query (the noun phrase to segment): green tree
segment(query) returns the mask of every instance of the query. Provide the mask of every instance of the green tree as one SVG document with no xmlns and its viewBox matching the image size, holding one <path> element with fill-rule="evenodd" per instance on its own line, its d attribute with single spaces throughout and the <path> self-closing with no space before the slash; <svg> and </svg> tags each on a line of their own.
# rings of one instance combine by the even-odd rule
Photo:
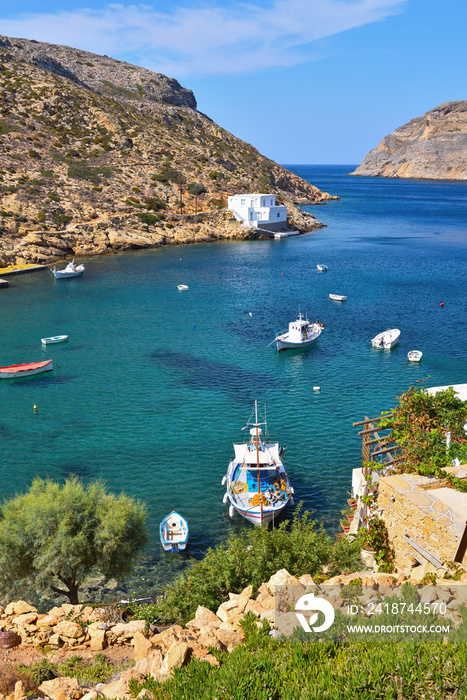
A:
<svg viewBox="0 0 467 700">
<path fill-rule="evenodd" d="M 146 541 L 146 508 L 144 504 L 123 494 L 117 496 L 108 492 L 104 483 L 100 480 L 84 486 L 75 476 L 66 480 L 63 486 L 48 479 L 36 478 L 27 492 L 4 502 L 0 507 L 0 580 L 7 585 L 19 580 L 34 581 L 34 585 L 43 588 L 50 586 L 54 592 L 67 596 L 72 604 L 78 604 L 78 590 L 88 572 L 96 565 L 107 576 L 121 576 L 129 571 Z M 66 588 L 58 588 L 60 581 Z"/>
</svg>

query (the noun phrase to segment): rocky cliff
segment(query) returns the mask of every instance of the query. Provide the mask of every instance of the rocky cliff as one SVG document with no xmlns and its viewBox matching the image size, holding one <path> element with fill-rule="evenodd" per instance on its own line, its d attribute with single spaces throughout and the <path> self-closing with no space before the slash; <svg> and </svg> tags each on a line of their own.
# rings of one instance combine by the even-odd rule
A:
<svg viewBox="0 0 467 700">
<path fill-rule="evenodd" d="M 408 178 L 445 179 L 463 180 L 467 179 L 467 101 L 445 103 L 400 127 L 381 141 L 377 148 L 367 153 L 360 166 L 351 175 Z"/>
<path fill-rule="evenodd" d="M 169 77 L 123 62 L 68 47 L 0 36 L 0 266 L 10 262 L 44 263 L 66 255 L 86 255 L 166 244 L 246 235 L 223 208 L 231 193 L 274 192 L 279 203 L 289 206 L 290 223 L 304 232 L 322 226 L 313 216 L 304 213 L 294 204 L 320 202 L 333 198 L 260 154 L 254 147 L 238 139 L 198 111 L 194 94 Z"/>
</svg>

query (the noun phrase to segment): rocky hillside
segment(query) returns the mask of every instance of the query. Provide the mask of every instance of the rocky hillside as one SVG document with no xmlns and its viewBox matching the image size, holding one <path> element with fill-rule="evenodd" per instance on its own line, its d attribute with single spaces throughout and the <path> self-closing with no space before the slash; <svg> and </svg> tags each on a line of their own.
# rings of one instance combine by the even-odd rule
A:
<svg viewBox="0 0 467 700">
<path fill-rule="evenodd" d="M 445 103 L 400 127 L 381 141 L 377 147 L 366 155 L 361 164 L 351 175 L 408 178 L 444 179 L 463 180 L 467 179 L 467 101 Z"/>
<path fill-rule="evenodd" d="M 262 155 L 254 147 L 238 139 L 198 111 L 194 94 L 169 77 L 123 62 L 67 47 L 0 36 L 0 266 L 9 262 L 47 262 L 72 253 L 79 256 L 155 245 L 246 235 L 223 209 L 229 193 L 275 192 L 279 203 L 289 205 L 290 223 L 304 231 L 322 226 L 315 218 L 299 210 L 294 203 L 318 203 L 332 198 Z"/>
</svg>

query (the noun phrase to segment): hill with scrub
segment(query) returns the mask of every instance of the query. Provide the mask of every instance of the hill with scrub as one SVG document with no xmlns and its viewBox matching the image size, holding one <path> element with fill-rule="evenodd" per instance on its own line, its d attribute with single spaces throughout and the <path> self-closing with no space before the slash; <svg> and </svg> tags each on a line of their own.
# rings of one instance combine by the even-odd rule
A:
<svg viewBox="0 0 467 700">
<path fill-rule="evenodd" d="M 360 165 L 351 175 L 404 178 L 467 180 L 467 101 L 457 101 L 442 104 L 398 128 L 391 134 L 385 136 L 378 146 L 367 154 Z"/>
<path fill-rule="evenodd" d="M 63 46 L 0 36 L 0 263 L 43 263 L 69 254 L 88 255 L 181 242 L 205 240 L 242 235 L 225 208 L 229 193 L 274 192 L 279 203 L 288 205 L 290 223 L 304 232 L 322 226 L 314 217 L 299 210 L 296 204 L 321 202 L 333 198 L 283 168 L 225 130 L 199 111 L 193 93 L 169 77 L 114 59 Z"/>
</svg>

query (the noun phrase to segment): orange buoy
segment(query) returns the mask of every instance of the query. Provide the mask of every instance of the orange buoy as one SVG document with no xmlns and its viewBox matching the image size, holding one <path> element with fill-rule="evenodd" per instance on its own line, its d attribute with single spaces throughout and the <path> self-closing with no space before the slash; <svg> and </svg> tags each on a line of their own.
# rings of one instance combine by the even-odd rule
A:
<svg viewBox="0 0 467 700">
<path fill-rule="evenodd" d="M 281 273 L 281 276 L 283 276 L 283 273 Z"/>
<path fill-rule="evenodd" d="M 441 302 L 440 305 L 440 307 L 443 307 L 444 306 L 444 302 Z"/>
</svg>

